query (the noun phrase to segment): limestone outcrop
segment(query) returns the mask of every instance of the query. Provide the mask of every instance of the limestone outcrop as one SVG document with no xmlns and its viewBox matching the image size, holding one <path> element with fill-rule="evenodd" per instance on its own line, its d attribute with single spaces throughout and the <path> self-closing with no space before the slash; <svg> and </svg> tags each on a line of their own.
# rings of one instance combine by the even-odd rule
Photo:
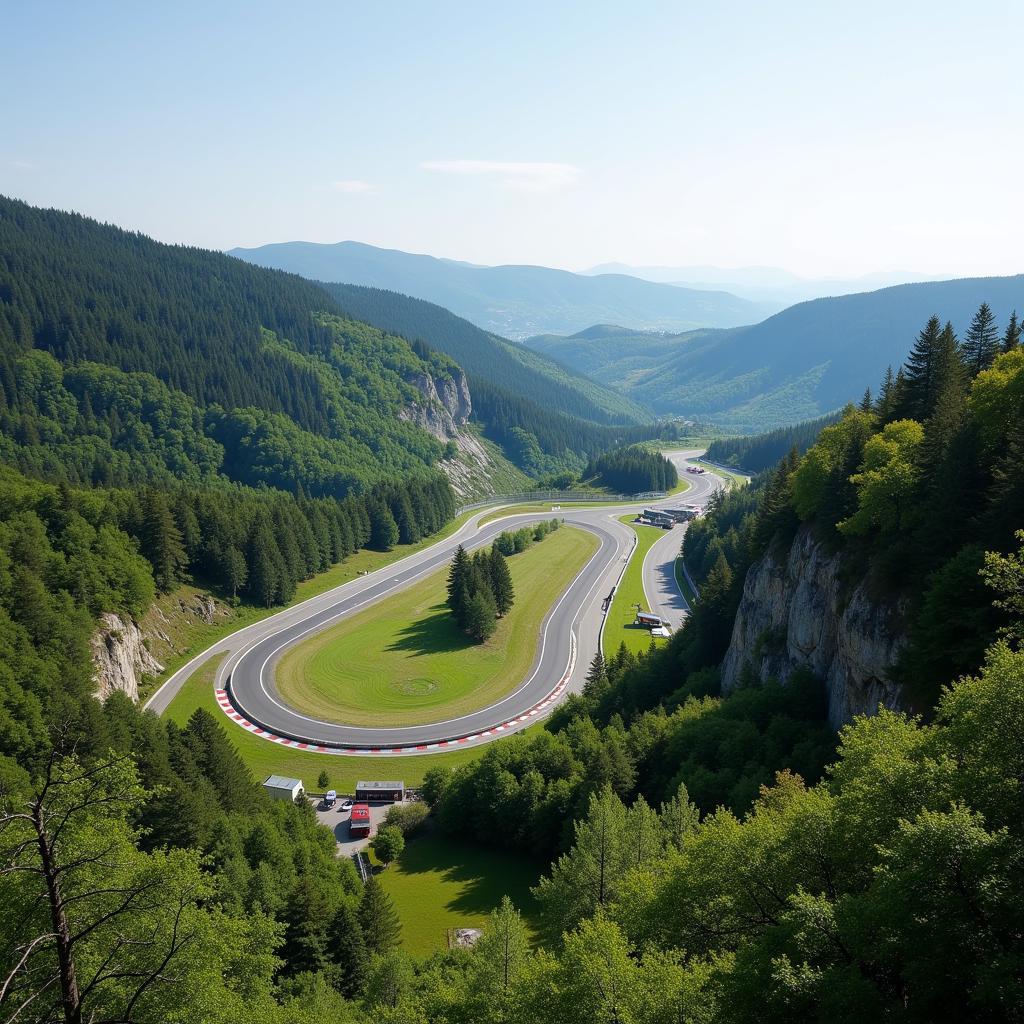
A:
<svg viewBox="0 0 1024 1024">
<path fill-rule="evenodd" d="M 874 714 L 880 704 L 893 709 L 904 708 L 904 696 L 890 672 L 906 644 L 903 605 L 876 597 L 866 579 L 849 586 L 840 577 L 841 556 L 816 539 L 809 527 L 799 530 L 787 552 L 770 551 L 748 571 L 729 646 L 722 667 L 723 692 L 737 688 L 747 668 L 762 682 L 772 677 L 784 681 L 797 668 L 806 667 L 823 680 L 827 691 L 829 721 L 837 729 L 859 714 Z"/>
</svg>

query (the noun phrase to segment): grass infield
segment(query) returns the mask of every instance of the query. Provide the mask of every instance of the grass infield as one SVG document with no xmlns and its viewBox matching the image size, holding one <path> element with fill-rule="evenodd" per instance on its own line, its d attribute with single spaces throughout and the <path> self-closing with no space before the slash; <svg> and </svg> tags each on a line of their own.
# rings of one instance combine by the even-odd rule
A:
<svg viewBox="0 0 1024 1024">
<path fill-rule="evenodd" d="M 606 657 L 612 657 L 623 642 L 634 653 L 647 652 L 652 641 L 649 630 L 634 624 L 637 604 L 644 610 L 651 610 L 643 586 L 643 563 L 648 550 L 665 533 L 661 528 L 633 523 L 635 515 L 631 514 L 618 518 L 636 532 L 638 541 L 625 573 L 617 588 L 605 625 L 603 637 L 603 647 Z"/>
<path fill-rule="evenodd" d="M 535 656 L 541 623 L 550 608 L 595 552 L 599 543 L 591 534 L 566 526 L 508 560 L 517 598 L 511 612 L 500 621 L 493 637 L 484 644 L 474 644 L 459 630 L 445 604 L 447 568 L 346 619 L 285 653 L 277 667 L 277 689 L 288 704 L 306 714 L 347 724 L 397 726 L 426 723 L 456 717 L 492 703 L 518 685 L 527 674 Z"/>
</svg>

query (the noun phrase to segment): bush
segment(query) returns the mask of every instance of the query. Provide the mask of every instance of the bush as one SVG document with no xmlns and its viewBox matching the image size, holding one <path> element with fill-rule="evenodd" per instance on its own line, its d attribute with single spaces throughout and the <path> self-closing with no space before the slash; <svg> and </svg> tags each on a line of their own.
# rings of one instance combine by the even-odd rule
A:
<svg viewBox="0 0 1024 1024">
<path fill-rule="evenodd" d="M 399 828 L 405 836 L 409 836 L 421 827 L 429 812 L 426 804 L 418 802 L 403 804 L 397 804 L 388 809 L 384 821 L 385 825 Z"/>
</svg>

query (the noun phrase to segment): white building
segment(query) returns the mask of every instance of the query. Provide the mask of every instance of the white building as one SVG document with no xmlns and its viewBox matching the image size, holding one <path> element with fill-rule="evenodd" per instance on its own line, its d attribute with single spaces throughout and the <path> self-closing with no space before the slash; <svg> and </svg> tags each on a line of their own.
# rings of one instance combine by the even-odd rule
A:
<svg viewBox="0 0 1024 1024">
<path fill-rule="evenodd" d="M 275 775 L 270 775 L 263 784 L 264 789 L 272 799 L 287 800 L 294 802 L 304 796 L 304 789 L 302 780 Z"/>
</svg>

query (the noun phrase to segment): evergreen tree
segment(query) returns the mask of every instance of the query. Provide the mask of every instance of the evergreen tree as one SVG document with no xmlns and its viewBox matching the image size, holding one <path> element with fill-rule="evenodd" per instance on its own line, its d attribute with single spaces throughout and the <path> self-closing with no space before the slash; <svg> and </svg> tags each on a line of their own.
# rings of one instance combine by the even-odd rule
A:
<svg viewBox="0 0 1024 1024">
<path fill-rule="evenodd" d="M 371 503 L 368 511 L 370 520 L 370 534 L 369 543 L 372 548 L 381 551 L 390 551 L 399 540 L 399 529 L 391 512 L 387 505 L 382 500 L 376 500 Z"/>
<path fill-rule="evenodd" d="M 512 608 L 514 601 L 514 588 L 510 572 L 505 558 L 497 548 L 492 547 L 489 557 L 489 572 L 491 588 L 494 598 L 497 614 L 502 617 Z"/>
<path fill-rule="evenodd" d="M 391 899 L 384 890 L 376 876 L 371 874 L 364 887 L 358 910 L 357 917 L 362 929 L 366 949 L 369 954 L 376 955 L 384 954 L 398 946 L 401 929 L 401 924 Z"/>
<path fill-rule="evenodd" d="M 903 384 L 900 389 L 899 406 L 896 412 L 896 418 L 910 418 L 922 421 L 929 415 L 936 397 L 935 378 L 935 362 L 942 326 L 938 317 L 933 315 L 919 334 L 903 369 Z"/>
<path fill-rule="evenodd" d="M 248 568 L 244 557 L 237 547 L 231 545 L 225 553 L 223 559 L 223 576 L 231 593 L 232 599 L 236 598 L 239 591 L 245 587 L 248 577 Z"/>
<path fill-rule="evenodd" d="M 465 612 L 465 629 L 469 636 L 477 643 L 483 643 L 492 636 L 497 627 L 496 619 L 497 611 L 493 596 L 487 587 L 482 587 L 470 596 Z"/>
<path fill-rule="evenodd" d="M 160 591 L 167 592 L 179 582 L 182 572 L 188 561 L 181 534 L 172 515 L 166 493 L 153 489 L 146 492 L 144 497 L 143 544 L 143 553 L 153 566 L 155 582 Z"/>
<path fill-rule="evenodd" d="M 465 605 L 468 599 L 467 589 L 470 565 L 470 559 L 464 548 L 460 543 L 454 556 L 449 570 L 447 586 L 447 603 L 457 621 L 461 621 Z"/>
<path fill-rule="evenodd" d="M 366 981 L 369 956 L 361 925 L 357 914 L 345 900 L 339 907 L 331 921 L 327 931 L 327 949 L 328 955 L 336 967 L 335 986 L 348 1000 L 360 996 Z"/>
<path fill-rule="evenodd" d="M 1020 343 L 1022 330 L 1022 326 L 1018 321 L 1015 309 L 1011 314 L 1007 327 L 1002 340 L 1002 352 L 1009 352 L 1016 348 Z"/>
<path fill-rule="evenodd" d="M 995 318 L 988 304 L 983 302 L 976 313 L 966 334 L 963 345 L 963 359 L 970 377 L 975 377 L 990 366 L 1000 349 L 1000 336 Z"/>
</svg>

